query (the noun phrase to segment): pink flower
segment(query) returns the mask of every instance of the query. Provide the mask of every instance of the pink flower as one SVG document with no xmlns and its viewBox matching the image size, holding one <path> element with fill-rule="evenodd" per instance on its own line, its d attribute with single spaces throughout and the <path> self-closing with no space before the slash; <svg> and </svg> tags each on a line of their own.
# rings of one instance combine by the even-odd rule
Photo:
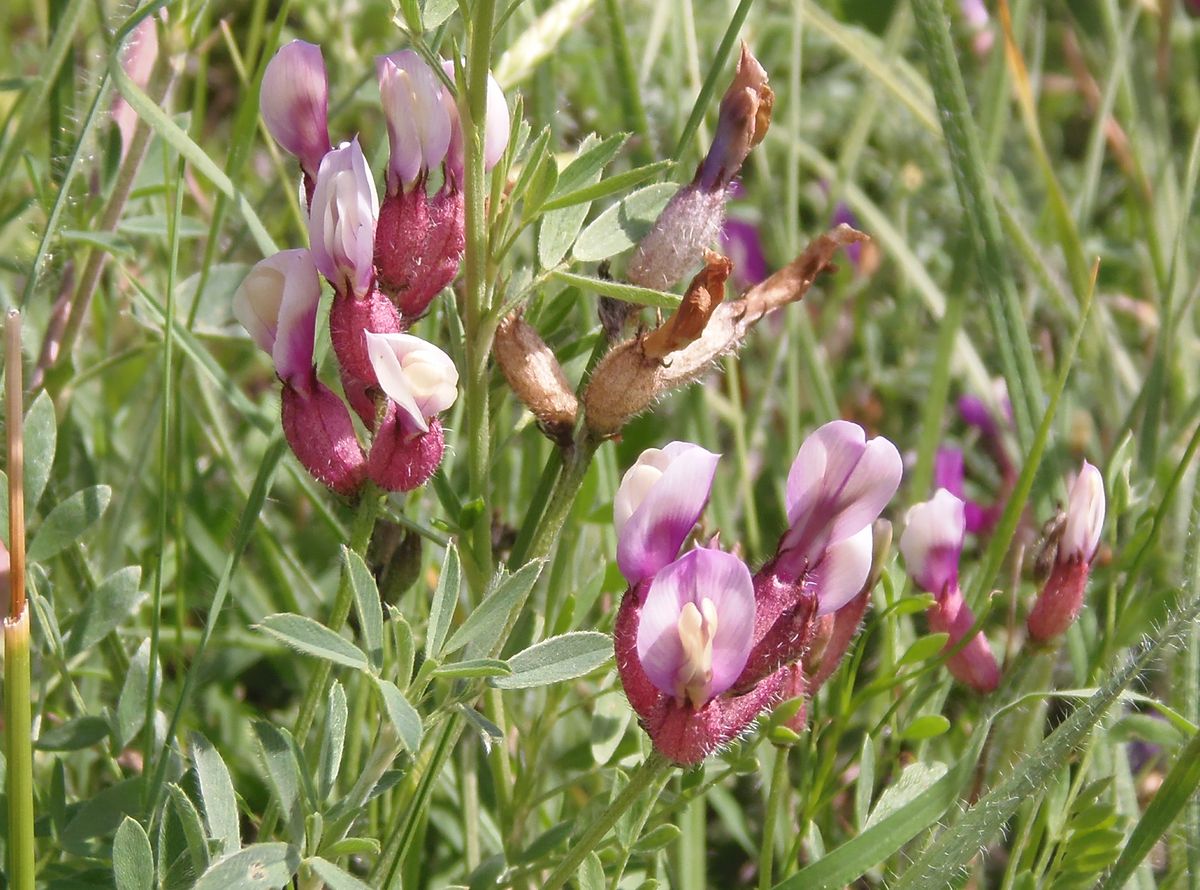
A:
<svg viewBox="0 0 1200 890">
<path fill-rule="evenodd" d="M 958 584 L 958 570 L 965 533 L 964 503 L 945 489 L 940 489 L 931 500 L 912 506 L 906 517 L 906 524 L 899 546 L 915 585 L 936 597 L 928 615 L 931 630 L 948 634 L 947 650 L 958 644 L 974 625 L 975 617 L 965 602 Z M 947 666 L 953 676 L 980 693 L 992 692 L 999 684 L 999 668 L 985 636 L 976 632 L 962 649 L 948 659 Z"/>
<path fill-rule="evenodd" d="M 315 266 L 331 283 L 338 295 L 366 295 L 374 276 L 373 264 L 375 228 L 379 212 L 378 198 L 371 173 L 357 139 L 328 152 L 320 162 L 310 210 L 309 225 L 310 242 Z"/>
<path fill-rule="evenodd" d="M 309 251 L 302 248 L 282 251 L 257 263 L 242 282 L 233 298 L 233 313 L 259 347 L 272 356 L 277 374 L 285 384 L 302 390 L 309 389 L 315 380 L 313 361 L 316 315 L 321 292 L 320 282 Z"/>
<path fill-rule="evenodd" d="M 1081 610 L 1091 562 L 1099 545 L 1106 509 L 1106 503 L 1103 479 L 1098 469 L 1085 460 L 1070 490 L 1066 515 L 1058 545 L 1055 561 L 1048 578 L 1027 620 L 1027 626 L 1031 637 L 1037 642 L 1047 642 L 1064 633 Z"/>
<path fill-rule="evenodd" d="M 614 633 L 618 668 L 626 694 L 657 750 L 677 764 L 694 765 L 744 732 L 761 712 L 779 700 L 788 678 L 782 670 L 742 695 L 729 691 L 742 671 L 749 652 L 754 616 L 754 597 L 749 571 L 735 555 L 699 547 L 660 569 L 653 579 L 645 583 L 644 600 L 632 586 L 622 602 Z"/>
<path fill-rule="evenodd" d="M 328 87 L 325 67 L 320 46 L 296 40 L 279 49 L 268 65 L 263 77 L 260 94 L 260 105 L 263 118 L 269 132 L 284 150 L 297 157 L 306 175 L 315 181 L 323 157 L 331 148 L 328 130 Z"/>
<path fill-rule="evenodd" d="M 458 373 L 450 357 L 438 348 L 414 336 L 400 333 L 384 334 L 367 332 L 365 336 L 369 355 L 380 387 L 389 399 L 387 412 L 377 432 L 368 460 L 367 472 L 376 483 L 387 490 L 408 491 L 426 482 L 440 464 L 444 449 L 444 437 L 438 415 L 453 404 L 457 396 Z"/>
<path fill-rule="evenodd" d="M 340 494 L 351 495 L 360 487 L 365 471 L 365 459 L 345 404 L 317 379 L 313 363 L 316 315 L 320 294 L 320 282 L 308 250 L 285 250 L 256 264 L 239 287 L 232 302 L 235 315 L 258 345 L 272 356 L 277 374 L 283 383 L 282 400 L 282 426 L 287 440 L 298 460 L 319 481 Z"/>
<path fill-rule="evenodd" d="M 376 62 L 382 102 L 386 118 L 391 152 L 387 178 L 389 195 L 408 187 L 444 161 L 451 141 L 453 99 L 448 94 L 436 74 L 414 50 L 405 50 L 377 57 Z"/>
<path fill-rule="evenodd" d="M 872 562 L 872 524 L 897 490 L 902 472 L 901 458 L 891 442 L 881 437 L 868 440 L 861 426 L 845 421 L 833 421 L 816 430 L 802 445 L 788 475 L 786 504 L 789 524 L 774 557 L 754 577 L 757 603 L 754 649 L 737 688 L 744 688 L 803 656 L 815 632 L 814 618 L 836 612 L 861 592 L 869 576 Z"/>
<path fill-rule="evenodd" d="M 622 573 L 633 588 L 673 561 L 701 515 L 709 496 L 719 456 L 691 443 L 671 442 L 662 449 L 646 449 L 624 476 L 613 502 L 614 523 L 618 538 L 617 561 Z"/>
</svg>

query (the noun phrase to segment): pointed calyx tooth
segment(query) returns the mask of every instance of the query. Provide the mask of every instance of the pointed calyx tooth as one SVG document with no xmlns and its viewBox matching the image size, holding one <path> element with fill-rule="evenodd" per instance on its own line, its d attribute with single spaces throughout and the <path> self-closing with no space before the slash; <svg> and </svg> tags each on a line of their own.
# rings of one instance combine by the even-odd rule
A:
<svg viewBox="0 0 1200 890">
<path fill-rule="evenodd" d="M 726 302 L 714 301 L 701 326 L 698 306 L 677 311 L 688 323 L 678 322 L 682 330 L 658 333 L 675 322 L 675 316 L 652 334 L 627 340 L 614 347 L 595 368 L 583 397 L 587 426 L 592 433 L 602 437 L 616 435 L 630 419 L 650 407 L 658 398 L 701 377 L 717 358 L 736 349 L 754 324 L 770 311 L 801 299 L 819 274 L 831 268 L 834 255 L 843 246 L 870 239 L 845 224 L 817 237 L 797 259 L 745 293 L 740 299 Z M 647 342 L 659 353 L 666 344 L 673 347 L 663 356 L 646 354 Z"/>
<path fill-rule="evenodd" d="M 513 391 L 535 417 L 546 434 L 555 441 L 569 439 L 574 427 L 578 410 L 578 401 L 572 388 L 553 352 L 530 324 L 525 321 L 519 312 L 513 312 L 500 323 L 494 339 L 493 354 L 500 369 Z"/>
<path fill-rule="evenodd" d="M 705 250 L 705 267 L 694 277 L 677 310 L 665 323 L 642 340 L 642 351 L 649 358 L 663 358 L 693 342 L 701 336 L 717 306 L 724 301 L 725 283 L 733 269 L 731 260 L 712 251 Z"/>
</svg>

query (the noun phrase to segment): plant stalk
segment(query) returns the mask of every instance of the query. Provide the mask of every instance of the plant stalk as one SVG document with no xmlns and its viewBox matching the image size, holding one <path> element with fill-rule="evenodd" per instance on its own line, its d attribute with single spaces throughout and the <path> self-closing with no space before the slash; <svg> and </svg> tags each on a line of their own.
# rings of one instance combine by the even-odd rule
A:
<svg viewBox="0 0 1200 890">
<path fill-rule="evenodd" d="M 16 309 L 9 311 L 6 326 L 6 377 L 9 525 L 10 550 L 8 572 L 9 610 L 4 622 L 4 723 L 8 812 L 8 872 L 13 890 L 33 890 L 35 884 L 36 856 L 34 840 L 34 811 L 32 761 L 32 727 L 29 611 L 25 596 L 25 543 L 23 453 L 23 391 L 21 317 Z"/>
<path fill-rule="evenodd" d="M 672 764 L 662 755 L 656 751 L 652 751 L 638 768 L 631 774 L 625 787 L 596 821 L 594 821 L 569 851 L 566 856 L 542 886 L 542 890 L 557 890 L 573 877 L 580 864 L 601 842 L 623 814 L 639 799 L 663 772 L 672 768 Z"/>
</svg>

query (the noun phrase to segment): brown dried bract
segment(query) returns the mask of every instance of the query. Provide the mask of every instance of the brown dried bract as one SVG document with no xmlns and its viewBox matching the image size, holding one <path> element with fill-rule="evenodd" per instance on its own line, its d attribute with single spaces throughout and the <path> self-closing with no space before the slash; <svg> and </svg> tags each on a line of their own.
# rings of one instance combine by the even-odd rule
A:
<svg viewBox="0 0 1200 890">
<path fill-rule="evenodd" d="M 642 340 L 642 351 L 647 357 L 660 359 L 688 345 L 701 336 L 717 306 L 724 301 L 725 283 L 733 269 L 731 260 L 712 251 L 705 250 L 705 267 L 693 278 L 677 310 L 665 323 Z"/>
<path fill-rule="evenodd" d="M 816 238 L 797 259 L 748 291 L 739 300 L 714 304 L 698 332 L 692 328 L 702 316 L 698 309 L 683 306 L 667 323 L 647 336 L 628 340 L 614 347 L 597 366 L 583 397 L 588 429 L 599 436 L 616 435 L 629 419 L 650 407 L 659 397 L 700 377 L 714 360 L 736 349 L 751 327 L 768 312 L 802 298 L 818 275 L 831 268 L 834 255 L 842 246 L 868 240 L 867 236 L 844 224 Z M 672 331 L 659 335 L 679 317 L 683 318 Z M 653 354 L 647 354 L 646 343 L 651 342 Z M 662 351 L 668 344 L 675 347 Z"/>
<path fill-rule="evenodd" d="M 515 311 L 500 323 L 494 339 L 493 354 L 500 369 L 514 392 L 535 417 L 548 437 L 557 442 L 570 441 L 578 412 L 578 400 L 553 352 L 532 327 Z"/>
</svg>

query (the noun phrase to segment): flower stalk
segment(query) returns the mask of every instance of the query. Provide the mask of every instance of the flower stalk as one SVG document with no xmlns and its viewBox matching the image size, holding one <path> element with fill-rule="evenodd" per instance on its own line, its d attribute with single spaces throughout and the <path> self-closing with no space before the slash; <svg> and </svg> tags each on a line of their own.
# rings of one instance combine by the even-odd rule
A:
<svg viewBox="0 0 1200 890">
<path fill-rule="evenodd" d="M 30 617 L 25 595 L 25 536 L 23 468 L 23 390 L 21 322 L 19 311 L 9 311 L 6 324 L 6 376 L 9 520 L 9 610 L 4 622 L 4 723 L 8 812 L 8 872 L 13 890 L 34 890 L 36 869 L 32 764 L 32 720 L 30 692 Z"/>
</svg>

